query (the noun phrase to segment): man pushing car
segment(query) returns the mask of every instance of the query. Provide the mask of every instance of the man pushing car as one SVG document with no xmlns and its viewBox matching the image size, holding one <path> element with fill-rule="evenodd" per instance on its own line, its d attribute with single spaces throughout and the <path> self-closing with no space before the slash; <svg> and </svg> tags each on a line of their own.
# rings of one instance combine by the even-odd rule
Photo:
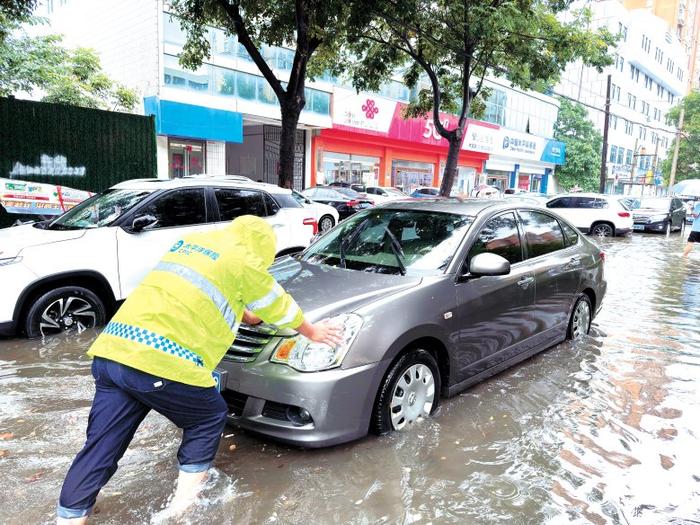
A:
<svg viewBox="0 0 700 525">
<path fill-rule="evenodd" d="M 252 324 L 262 321 L 282 327 L 293 328 L 311 340 L 333 346 L 341 341 L 341 328 L 324 321 L 312 323 L 304 319 L 301 309 L 268 272 L 275 255 L 275 237 L 271 227 L 261 218 L 243 215 L 223 230 L 194 234 L 176 242 L 117 312 L 89 350 L 96 390 L 88 421 L 86 442 L 68 470 L 61 492 L 57 511 L 59 523 L 86 523 L 99 491 L 113 475 L 136 430 L 151 409 L 159 412 L 184 431 L 178 453 L 179 475 L 171 509 L 176 512 L 187 508 L 198 495 L 217 450 L 227 415 L 227 405 L 215 387 L 212 372 L 234 340 L 240 321 Z"/>
</svg>

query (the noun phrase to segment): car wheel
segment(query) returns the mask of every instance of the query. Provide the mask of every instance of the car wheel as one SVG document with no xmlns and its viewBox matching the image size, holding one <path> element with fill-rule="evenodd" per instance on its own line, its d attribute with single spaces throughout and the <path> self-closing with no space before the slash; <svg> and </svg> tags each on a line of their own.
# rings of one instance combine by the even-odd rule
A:
<svg viewBox="0 0 700 525">
<path fill-rule="evenodd" d="M 333 217 L 329 215 L 324 215 L 319 221 L 318 225 L 320 232 L 325 232 L 331 229 L 335 224 Z"/>
<path fill-rule="evenodd" d="M 610 237 L 614 235 L 614 231 L 613 227 L 609 224 L 605 223 L 596 223 L 591 228 L 591 235 L 599 237 Z"/>
<path fill-rule="evenodd" d="M 76 286 L 67 286 L 48 291 L 37 298 L 27 313 L 25 324 L 25 334 L 31 338 L 53 335 L 61 332 L 70 331 L 82 332 L 83 330 L 104 324 L 106 320 L 106 311 L 104 303 L 95 293 L 88 289 Z"/>
<path fill-rule="evenodd" d="M 582 293 L 577 300 L 571 315 L 568 328 L 567 338 L 575 340 L 580 338 L 589 333 L 592 319 L 592 307 L 591 302 L 588 296 Z"/>
<path fill-rule="evenodd" d="M 391 367 L 384 379 L 379 390 L 375 404 L 371 424 L 371 428 L 374 433 L 382 435 L 394 430 L 402 430 L 418 420 L 434 413 L 439 403 L 440 383 L 440 375 L 436 360 L 428 351 L 421 349 L 413 349 L 400 357 Z"/>
</svg>

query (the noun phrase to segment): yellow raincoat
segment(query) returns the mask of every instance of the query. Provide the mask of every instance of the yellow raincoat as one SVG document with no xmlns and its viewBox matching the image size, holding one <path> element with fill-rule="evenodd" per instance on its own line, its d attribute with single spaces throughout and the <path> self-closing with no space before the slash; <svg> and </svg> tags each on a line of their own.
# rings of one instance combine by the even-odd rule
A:
<svg viewBox="0 0 700 525">
<path fill-rule="evenodd" d="M 275 255 L 275 237 L 271 227 L 261 217 L 245 216 L 236 219 L 223 230 L 193 234 L 176 242 L 121 307 L 89 350 L 88 355 L 106 358 L 159 377 L 191 385 L 205 387 L 215 386 L 212 373 L 235 338 L 245 307 L 267 322 L 282 327 L 297 328 L 304 321 L 301 309 L 267 271 Z"/>
</svg>

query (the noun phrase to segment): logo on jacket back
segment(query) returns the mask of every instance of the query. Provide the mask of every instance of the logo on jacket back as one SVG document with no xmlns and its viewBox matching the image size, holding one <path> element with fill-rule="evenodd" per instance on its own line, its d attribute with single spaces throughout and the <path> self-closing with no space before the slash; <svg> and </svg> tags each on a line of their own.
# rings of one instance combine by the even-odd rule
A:
<svg viewBox="0 0 700 525">
<path fill-rule="evenodd" d="M 215 251 L 196 244 L 190 243 L 185 244 L 183 240 L 179 240 L 170 248 L 169 252 L 176 252 L 183 255 L 189 255 L 193 253 L 199 253 L 206 256 L 215 261 L 220 257 L 219 253 Z"/>
</svg>

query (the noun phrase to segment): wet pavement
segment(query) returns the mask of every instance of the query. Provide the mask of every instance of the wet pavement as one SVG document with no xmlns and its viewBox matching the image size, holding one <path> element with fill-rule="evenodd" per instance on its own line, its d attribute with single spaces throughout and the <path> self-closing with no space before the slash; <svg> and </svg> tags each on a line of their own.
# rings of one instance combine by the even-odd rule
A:
<svg viewBox="0 0 700 525">
<path fill-rule="evenodd" d="M 438 415 L 403 433 L 365 439 L 330 449 L 308 451 L 290 448 L 227 427 L 203 503 L 181 521 L 186 523 L 285 524 L 459 524 L 662 523 L 685 524 L 700 523 L 700 251 L 687 260 L 680 259 L 683 242 L 678 235 L 636 235 L 604 242 L 609 291 L 591 336 L 575 344 L 564 343 L 443 403 Z M 53 520 L 56 497 L 68 465 L 82 444 L 93 388 L 85 353 L 96 331 L 42 341 L 3 340 L 0 348 L 0 523 L 44 523 Z M 163 514 L 175 477 L 179 431 L 157 414 L 150 414 L 141 426 L 117 473 L 103 491 L 95 510 L 94 523 L 168 523 Z"/>
</svg>

